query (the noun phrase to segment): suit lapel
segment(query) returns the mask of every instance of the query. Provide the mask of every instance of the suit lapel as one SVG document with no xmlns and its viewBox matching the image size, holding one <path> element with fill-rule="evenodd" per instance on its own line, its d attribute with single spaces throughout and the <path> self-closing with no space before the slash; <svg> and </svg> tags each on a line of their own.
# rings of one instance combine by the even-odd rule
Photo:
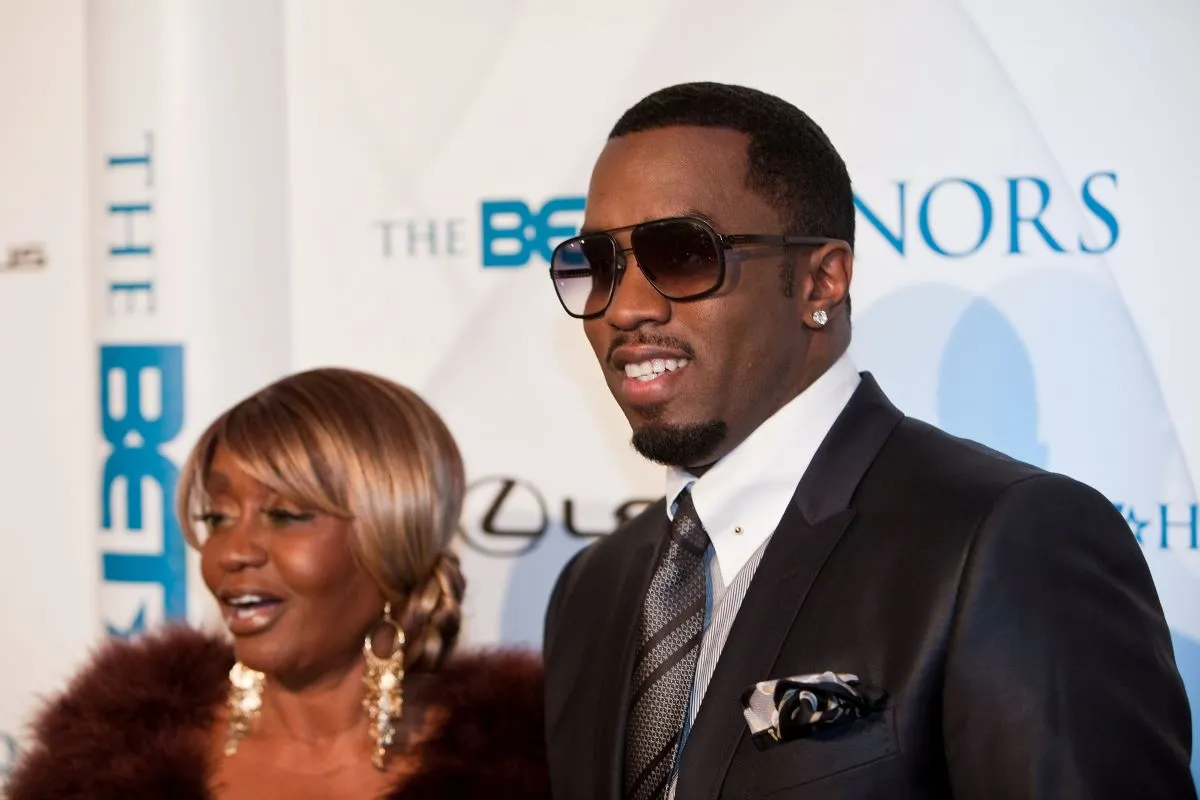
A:
<svg viewBox="0 0 1200 800">
<path fill-rule="evenodd" d="M 666 541 L 669 526 L 664 502 L 660 501 L 649 508 L 634 524 L 637 528 L 631 537 L 636 543 L 623 557 L 629 564 L 613 587 L 612 602 L 607 632 L 597 632 L 597 639 L 608 649 L 597 654 L 592 666 L 599 682 L 595 755 L 595 796 L 599 798 L 621 798 L 626 723 L 633 663 L 636 652 L 637 616 L 650 583 L 659 554 Z"/>
<path fill-rule="evenodd" d="M 766 550 L 728 636 L 682 757 L 677 797 L 716 799 L 745 728 L 740 701 L 741 693 L 753 683 L 775 677 L 769 673 L 818 574 L 855 515 L 850 503 L 858 484 L 902 415 L 890 404 L 868 372 L 863 374 L 861 383 L 812 460 Z"/>
</svg>

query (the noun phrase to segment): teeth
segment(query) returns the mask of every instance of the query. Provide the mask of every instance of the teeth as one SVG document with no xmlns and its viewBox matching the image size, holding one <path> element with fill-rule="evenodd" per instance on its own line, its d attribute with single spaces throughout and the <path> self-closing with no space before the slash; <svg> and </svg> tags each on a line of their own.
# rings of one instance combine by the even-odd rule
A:
<svg viewBox="0 0 1200 800">
<path fill-rule="evenodd" d="M 663 373 L 682 368 L 688 365 L 689 359 L 653 359 L 637 363 L 627 364 L 624 369 L 626 376 L 631 379 L 646 381 L 652 380 Z"/>
<path fill-rule="evenodd" d="M 225 602 L 231 607 L 230 618 L 239 620 L 266 619 L 271 612 L 270 607 L 276 604 L 278 600 L 253 594 L 244 594 L 227 598 Z"/>
</svg>

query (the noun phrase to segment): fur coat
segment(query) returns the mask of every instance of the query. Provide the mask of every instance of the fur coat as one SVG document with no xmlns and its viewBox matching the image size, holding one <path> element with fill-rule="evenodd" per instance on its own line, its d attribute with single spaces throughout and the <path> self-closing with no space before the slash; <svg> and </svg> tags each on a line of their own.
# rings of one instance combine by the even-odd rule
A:
<svg viewBox="0 0 1200 800">
<path fill-rule="evenodd" d="M 65 691 L 45 708 L 33 726 L 31 745 L 11 776 L 7 788 L 9 800 L 72 800 L 76 798 L 168 798 L 186 800 L 207 798 L 212 728 L 229 689 L 228 674 L 235 658 L 229 645 L 193 629 L 176 629 L 132 640 L 108 641 Z M 541 664 L 535 656 L 512 653 L 491 653 L 454 657 L 441 672 L 433 702 L 452 720 L 412 752 L 422 766 L 420 772 L 384 795 L 391 800 L 423 800 L 427 798 L 550 798 L 545 758 Z"/>
</svg>

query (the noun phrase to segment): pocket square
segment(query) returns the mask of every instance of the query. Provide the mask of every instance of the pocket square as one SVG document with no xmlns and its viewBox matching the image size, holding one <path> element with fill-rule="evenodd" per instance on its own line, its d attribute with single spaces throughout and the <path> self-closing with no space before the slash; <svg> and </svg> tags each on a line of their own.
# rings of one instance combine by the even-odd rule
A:
<svg viewBox="0 0 1200 800">
<path fill-rule="evenodd" d="M 855 674 L 827 672 L 817 673 L 760 682 L 747 689 L 742 696 L 743 711 L 753 740 L 761 748 L 780 742 L 822 734 L 833 734 L 856 720 L 881 711 L 886 704 L 887 694 L 883 689 L 862 685 Z"/>
</svg>

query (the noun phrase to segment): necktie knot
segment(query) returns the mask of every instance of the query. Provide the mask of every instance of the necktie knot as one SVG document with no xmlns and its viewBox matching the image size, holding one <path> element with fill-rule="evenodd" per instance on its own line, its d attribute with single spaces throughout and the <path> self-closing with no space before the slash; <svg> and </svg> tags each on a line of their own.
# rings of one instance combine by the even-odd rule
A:
<svg viewBox="0 0 1200 800">
<path fill-rule="evenodd" d="M 696 511 L 690 490 L 685 490 L 680 496 L 672 528 L 672 537 L 678 541 L 680 545 L 685 547 L 694 553 L 702 555 L 707 549 L 710 543 L 709 537 L 702 524 Z"/>
</svg>

